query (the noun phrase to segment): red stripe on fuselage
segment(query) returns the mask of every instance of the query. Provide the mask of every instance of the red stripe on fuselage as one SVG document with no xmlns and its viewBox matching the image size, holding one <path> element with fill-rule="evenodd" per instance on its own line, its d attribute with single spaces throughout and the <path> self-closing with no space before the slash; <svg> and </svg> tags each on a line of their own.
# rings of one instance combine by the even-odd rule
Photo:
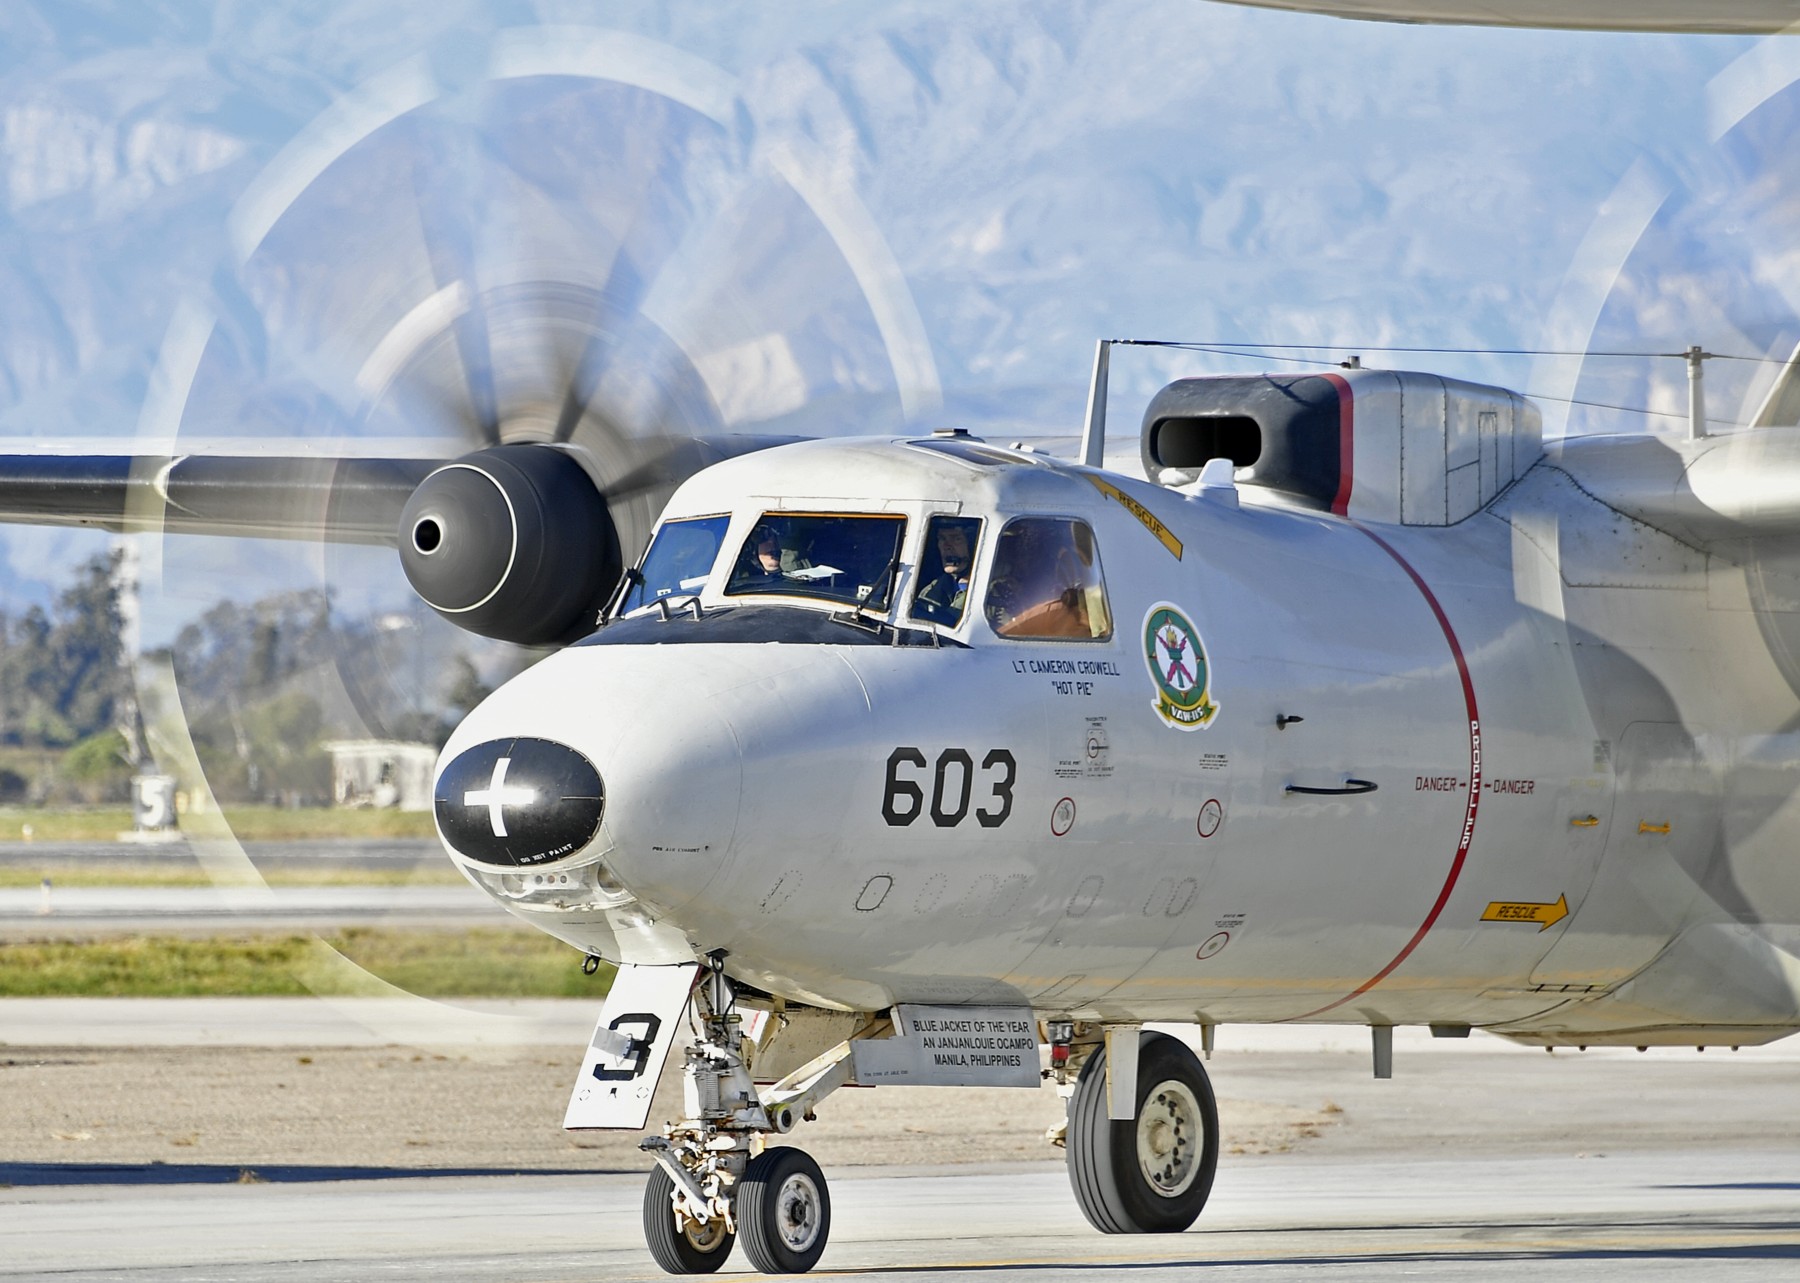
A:
<svg viewBox="0 0 1800 1283">
<path fill-rule="evenodd" d="M 1302 1020 L 1328 1012 L 1364 994 L 1390 975 L 1419 945 L 1441 915 L 1465 865 L 1477 818 L 1482 778 L 1480 719 L 1470 672 L 1461 645 L 1437 598 L 1416 570 L 1381 536 L 1355 522 L 1352 523 L 1393 559 L 1414 583 L 1432 612 L 1450 648 L 1459 675 L 1469 723 L 1470 757 L 1469 791 L 1458 844 L 1446 878 L 1427 916 L 1401 951 L 1376 974 L 1348 994 L 1320 1008 L 1290 1019 Z"/>
<path fill-rule="evenodd" d="M 1348 507 L 1353 486 L 1354 422 L 1354 403 L 1353 394 L 1348 381 L 1339 375 L 1327 373 L 1320 376 L 1332 384 L 1338 396 L 1339 408 L 1339 487 L 1330 510 L 1339 515 L 1348 515 Z"/>
</svg>

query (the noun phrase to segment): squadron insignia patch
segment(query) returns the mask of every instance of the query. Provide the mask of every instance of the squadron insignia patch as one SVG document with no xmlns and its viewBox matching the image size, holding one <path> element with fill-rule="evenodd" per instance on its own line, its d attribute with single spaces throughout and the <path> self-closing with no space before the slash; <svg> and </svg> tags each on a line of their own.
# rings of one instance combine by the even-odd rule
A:
<svg viewBox="0 0 1800 1283">
<path fill-rule="evenodd" d="M 1146 663 L 1157 694 L 1153 705 L 1159 717 L 1176 729 L 1191 730 L 1208 727 L 1219 710 L 1210 693 L 1210 665 L 1198 630 L 1177 606 L 1163 601 L 1153 606 L 1146 616 L 1143 632 Z"/>
</svg>

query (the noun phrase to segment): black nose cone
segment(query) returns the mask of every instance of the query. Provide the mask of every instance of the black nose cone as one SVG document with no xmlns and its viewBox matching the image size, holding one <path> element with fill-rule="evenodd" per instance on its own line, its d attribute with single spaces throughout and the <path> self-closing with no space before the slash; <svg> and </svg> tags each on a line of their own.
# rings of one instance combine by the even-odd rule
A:
<svg viewBox="0 0 1800 1283">
<path fill-rule="evenodd" d="M 604 809 L 604 788 L 598 772 L 582 754 L 562 744 L 534 737 L 487 741 L 458 754 L 439 775 L 434 795 L 436 821 L 446 841 L 461 855 L 484 864 L 507 867 L 532 866 L 560 859 L 583 848 L 594 836 Z"/>
</svg>

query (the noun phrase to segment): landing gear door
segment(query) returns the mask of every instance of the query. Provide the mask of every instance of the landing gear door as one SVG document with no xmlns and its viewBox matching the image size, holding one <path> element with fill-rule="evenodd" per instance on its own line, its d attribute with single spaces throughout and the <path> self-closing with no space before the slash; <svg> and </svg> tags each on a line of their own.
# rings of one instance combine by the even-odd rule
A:
<svg viewBox="0 0 1800 1283">
<path fill-rule="evenodd" d="M 621 965 L 584 1058 L 564 1120 L 564 1129 L 619 1129 L 637 1131 L 644 1127 L 660 1075 L 679 1030 L 684 1026 L 698 965 L 674 966 Z"/>
</svg>

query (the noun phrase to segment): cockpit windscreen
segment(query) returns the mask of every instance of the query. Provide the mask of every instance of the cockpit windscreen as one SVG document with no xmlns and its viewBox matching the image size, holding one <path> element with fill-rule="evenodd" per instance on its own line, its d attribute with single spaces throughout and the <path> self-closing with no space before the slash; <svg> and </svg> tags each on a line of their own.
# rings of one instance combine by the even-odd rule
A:
<svg viewBox="0 0 1800 1283">
<path fill-rule="evenodd" d="M 963 618 L 974 558 L 979 550 L 981 519 L 934 515 L 928 522 L 921 559 L 920 577 L 915 589 L 910 616 L 955 628 Z"/>
<path fill-rule="evenodd" d="M 1002 637 L 1025 640 L 1107 640 L 1112 634 L 1112 621 L 1093 532 L 1085 522 L 1070 518 L 1024 517 L 1009 522 L 999 536 L 984 608 L 991 627 Z"/>
<path fill-rule="evenodd" d="M 906 518 L 896 515 L 866 514 L 776 513 L 762 515 L 735 561 L 726 589 L 728 595 L 773 594 L 814 598 L 882 610 L 887 608 L 899 570 Z"/>
<path fill-rule="evenodd" d="M 668 598 L 698 595 L 711 571 L 730 521 L 728 514 L 666 521 L 657 531 L 643 561 L 639 580 L 631 585 L 618 609 L 621 615 Z"/>
</svg>

